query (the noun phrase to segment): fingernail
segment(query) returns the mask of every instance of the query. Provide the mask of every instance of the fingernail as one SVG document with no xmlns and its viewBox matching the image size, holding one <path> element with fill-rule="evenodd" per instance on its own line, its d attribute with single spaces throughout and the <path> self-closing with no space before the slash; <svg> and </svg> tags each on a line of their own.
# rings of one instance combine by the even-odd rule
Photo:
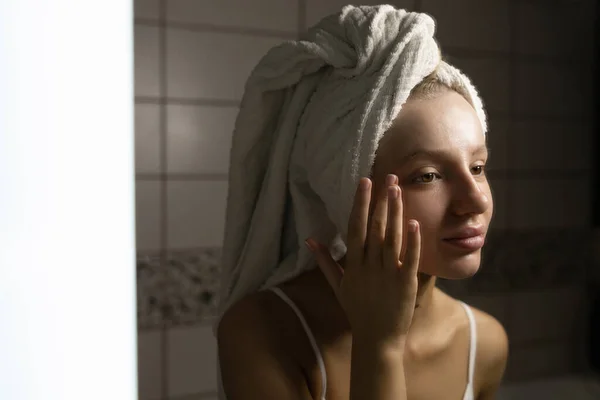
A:
<svg viewBox="0 0 600 400">
<path fill-rule="evenodd" d="M 370 183 L 371 182 L 367 179 L 361 179 L 359 186 L 360 190 L 368 190 Z"/>
<path fill-rule="evenodd" d="M 418 227 L 418 225 L 417 221 L 413 220 L 410 220 L 408 224 L 409 230 L 411 232 L 416 232 Z"/>
<path fill-rule="evenodd" d="M 396 175 L 392 174 L 388 174 L 386 178 L 386 184 L 387 186 L 394 185 L 396 182 Z"/>
<path fill-rule="evenodd" d="M 310 239 L 306 239 L 305 242 L 304 242 L 306 246 L 309 250 L 309 251 L 314 252 L 315 250 L 315 249 L 313 245 L 310 241 Z"/>
</svg>

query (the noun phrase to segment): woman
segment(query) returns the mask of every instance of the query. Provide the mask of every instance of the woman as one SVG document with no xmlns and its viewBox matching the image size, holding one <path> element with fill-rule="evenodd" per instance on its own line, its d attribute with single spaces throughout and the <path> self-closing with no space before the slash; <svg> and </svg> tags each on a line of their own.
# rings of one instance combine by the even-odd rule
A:
<svg viewBox="0 0 600 400">
<path fill-rule="evenodd" d="M 383 57 L 384 61 L 374 69 L 375 74 L 388 74 L 405 60 L 399 68 L 401 78 L 392 85 L 401 107 L 373 107 L 373 104 L 388 104 L 389 95 L 375 96 L 368 101 L 370 112 L 391 116 L 382 136 L 375 135 L 376 151 L 372 162 L 367 163 L 369 174 L 357 178 L 346 229 L 334 222 L 345 248 L 341 258 L 332 243 L 333 236 L 321 235 L 317 219 L 311 214 L 313 236 L 305 242 L 312 255 L 312 267 L 278 283 L 262 285 L 262 290 L 247 293 L 224 310 L 218 329 L 219 356 L 223 390 L 229 400 L 244 399 L 492 399 L 503 375 L 507 357 L 507 339 L 503 327 L 492 317 L 446 295 L 435 286 L 436 278 L 459 279 L 471 277 L 479 267 L 482 247 L 493 213 L 493 201 L 485 170 L 488 155 L 484 120 L 474 90 L 464 90 L 467 79 L 456 74 L 456 86 L 447 77 L 455 71 L 434 57 L 429 39 L 429 19 L 382 6 L 378 8 L 345 8 L 337 21 L 342 21 L 344 34 L 370 43 L 371 33 L 360 36 L 348 34 L 347 18 L 356 26 L 368 26 L 369 32 L 380 32 L 372 26 L 388 29 L 393 20 L 400 22 L 390 32 L 400 32 L 407 24 L 412 27 L 390 44 L 376 40 L 377 55 L 369 54 L 367 66 Z M 320 190 L 320 174 L 308 172 L 304 186 L 296 185 L 291 207 L 299 208 L 302 199 L 320 197 L 314 204 L 325 203 L 322 219 L 335 220 L 336 198 L 343 209 L 344 195 L 330 200 L 325 189 Z M 293 148 L 311 148 L 319 129 L 296 130 Z M 305 160 L 289 166 L 290 183 L 313 165 Z M 350 83 L 341 80 L 317 90 L 325 93 Z M 296 211 L 293 227 L 299 236 L 305 223 Z M 353 105 L 335 121 L 352 120 Z M 289 256 L 284 245 L 279 265 L 285 266 Z M 427 70 L 426 77 L 413 84 L 409 79 Z M 370 143 L 364 137 L 357 141 L 360 151 Z M 296 264 L 301 264 L 300 250 L 291 253 Z M 356 151 L 351 164 L 362 165 Z M 310 103 L 302 114 L 315 114 Z M 390 61 L 389 53 L 406 54 Z M 294 149 L 291 160 L 308 158 L 298 156 Z M 413 50 L 407 50 L 406 43 L 415 43 Z M 430 59 L 438 63 L 432 72 Z M 329 177 L 328 163 L 322 174 Z M 363 130 L 364 135 L 379 129 Z M 235 132 L 240 133 L 241 118 Z M 319 95 L 309 101 L 318 103 Z M 344 167 L 333 171 L 352 170 Z M 287 235 L 286 224 L 281 233 Z M 233 213 L 228 209 L 229 222 Z"/>
</svg>

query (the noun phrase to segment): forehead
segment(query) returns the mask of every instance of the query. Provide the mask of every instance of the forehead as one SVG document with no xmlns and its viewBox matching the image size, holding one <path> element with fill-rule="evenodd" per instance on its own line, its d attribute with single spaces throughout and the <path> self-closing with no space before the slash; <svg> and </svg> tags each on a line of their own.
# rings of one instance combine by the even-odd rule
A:
<svg viewBox="0 0 600 400">
<path fill-rule="evenodd" d="M 485 138 L 481 124 L 473 107 L 459 94 L 453 91 L 448 91 L 432 99 L 420 100 L 411 100 L 405 104 L 393 125 L 382 140 L 379 153 L 384 157 L 386 153 L 393 154 L 394 158 L 406 156 L 418 151 L 431 150 L 450 152 L 468 152 L 485 144 Z"/>
</svg>

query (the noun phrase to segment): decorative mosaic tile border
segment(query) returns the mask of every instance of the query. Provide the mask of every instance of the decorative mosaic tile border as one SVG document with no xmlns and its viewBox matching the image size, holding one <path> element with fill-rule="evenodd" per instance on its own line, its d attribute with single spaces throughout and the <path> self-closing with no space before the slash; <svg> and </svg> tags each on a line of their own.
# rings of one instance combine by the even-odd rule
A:
<svg viewBox="0 0 600 400">
<path fill-rule="evenodd" d="M 538 231 L 519 231 L 491 232 L 484 250 L 481 270 L 472 278 L 460 281 L 440 281 L 440 286 L 452 295 L 475 294 L 535 290 L 580 282 L 584 283 L 594 262 L 593 251 L 594 236 L 590 230 L 542 230 Z M 213 318 L 216 311 L 219 280 L 218 272 L 220 259 L 220 248 L 184 251 L 173 251 L 163 255 L 139 255 L 137 262 L 137 276 L 138 324 L 141 329 L 149 329 L 158 327 L 205 323 Z"/>
</svg>

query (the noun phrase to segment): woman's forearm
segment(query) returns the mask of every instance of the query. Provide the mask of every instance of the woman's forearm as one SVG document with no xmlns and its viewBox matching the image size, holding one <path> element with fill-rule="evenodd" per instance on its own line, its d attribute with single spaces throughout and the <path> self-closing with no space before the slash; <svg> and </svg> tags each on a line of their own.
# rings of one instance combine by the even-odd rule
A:
<svg viewBox="0 0 600 400">
<path fill-rule="evenodd" d="M 350 400 L 406 400 L 407 398 L 403 359 L 404 355 L 404 345 L 389 346 L 377 345 L 358 341 L 352 345 Z"/>
</svg>

